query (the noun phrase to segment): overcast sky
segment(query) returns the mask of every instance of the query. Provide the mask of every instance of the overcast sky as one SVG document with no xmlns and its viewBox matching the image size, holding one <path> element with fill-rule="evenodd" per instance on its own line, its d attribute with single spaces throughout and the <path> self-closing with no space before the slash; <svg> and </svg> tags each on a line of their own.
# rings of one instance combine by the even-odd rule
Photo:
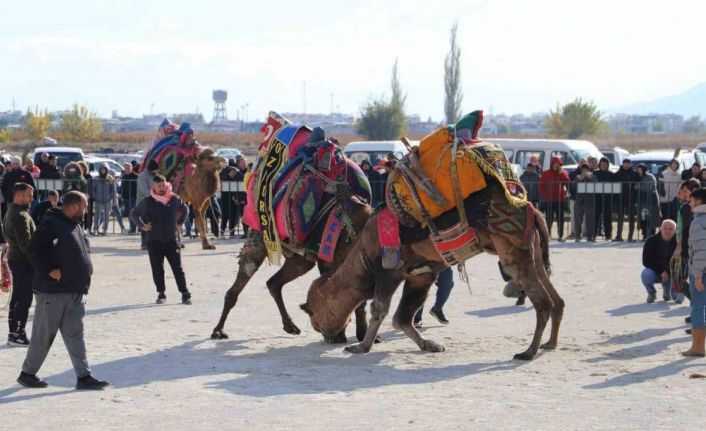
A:
<svg viewBox="0 0 706 431">
<path fill-rule="evenodd" d="M 122 115 L 136 116 L 149 112 L 154 102 L 154 112 L 192 112 L 197 108 L 210 119 L 213 108 L 210 91 L 219 87 L 229 90 L 228 116 L 235 119 L 237 108 L 248 102 L 248 119 L 263 118 L 269 110 L 302 112 L 306 100 L 306 112 L 329 113 L 332 93 L 334 109 L 353 114 L 373 95 L 389 94 L 390 70 L 398 57 L 402 85 L 407 94 L 407 112 L 439 120 L 443 117 L 443 65 L 451 24 L 458 21 L 462 61 L 464 112 L 479 108 L 499 113 L 529 113 L 548 109 L 579 96 L 595 100 L 601 109 L 609 109 L 680 92 L 706 80 L 706 24 L 706 1 L 550 0 L 520 1 L 505 0 L 387 1 L 254 1 L 45 0 L 3 2 L 0 28 L 0 111 L 10 109 L 13 97 L 19 110 L 36 105 L 56 111 L 78 101 L 108 116 L 114 108 Z"/>
</svg>

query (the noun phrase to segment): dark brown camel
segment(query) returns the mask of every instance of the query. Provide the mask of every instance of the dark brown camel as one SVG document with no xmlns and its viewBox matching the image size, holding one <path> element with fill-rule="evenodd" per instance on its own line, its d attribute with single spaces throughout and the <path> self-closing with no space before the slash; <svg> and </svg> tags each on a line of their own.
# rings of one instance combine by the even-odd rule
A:
<svg viewBox="0 0 706 431">
<path fill-rule="evenodd" d="M 412 324 L 413 315 L 423 304 L 431 285 L 445 265 L 429 238 L 401 246 L 403 264 L 401 268 L 393 270 L 382 269 L 376 215 L 370 218 L 350 252 L 352 258 L 346 260 L 331 276 L 322 276 L 313 283 L 308 293 L 307 302 L 300 307 L 310 315 L 313 328 L 325 335 L 337 334 L 346 326 L 353 310 L 367 299 L 372 299 L 371 310 L 372 315 L 364 341 L 346 347 L 346 351 L 354 353 L 366 353 L 370 351 L 382 321 L 388 313 L 392 296 L 400 283 L 405 281 L 402 297 L 393 319 L 393 326 L 402 331 L 424 351 L 435 352 L 444 351 L 444 346 L 424 337 Z M 547 349 L 556 349 L 560 324 L 563 314 L 564 302 L 554 288 L 549 278 L 548 232 L 545 220 L 539 211 L 533 208 L 534 214 L 534 224 L 527 247 L 520 247 L 516 238 L 492 233 L 481 224 L 475 227 L 483 251 L 499 255 L 504 270 L 511 278 L 519 283 L 534 305 L 537 320 L 534 336 L 527 351 L 515 355 L 515 359 L 530 360 L 536 356 L 545 327 L 550 317 L 552 321 L 551 335 L 549 341 L 540 347 Z M 496 184 L 492 196 L 500 199 L 502 192 Z"/>
<path fill-rule="evenodd" d="M 330 263 L 312 258 L 307 259 L 283 246 L 284 264 L 266 283 L 269 291 L 273 298 L 281 315 L 284 331 L 290 334 L 296 335 L 300 334 L 300 330 L 294 323 L 285 306 L 282 295 L 282 288 L 286 284 L 305 274 L 317 264 L 321 275 L 327 275 L 344 262 L 353 244 L 353 242 L 344 228 L 334 254 L 334 260 Z M 251 235 L 263 235 L 251 228 L 247 244 L 260 244 L 241 254 L 239 258 L 239 270 L 235 281 L 226 293 L 221 318 L 212 333 L 211 338 L 216 339 L 227 339 L 228 335 L 223 330 L 229 312 L 236 305 L 238 297 L 249 281 L 265 260 L 267 253 L 266 249 L 262 241 L 252 241 Z M 351 196 L 347 198 L 350 204 L 350 209 L 347 213 L 352 222 L 354 232 L 361 232 L 372 212 L 369 205 L 355 196 Z M 365 305 L 364 301 L 356 305 L 356 333 L 359 340 L 363 340 L 367 329 Z M 343 343 L 347 342 L 345 334 L 345 327 L 336 333 L 324 336 L 327 342 Z"/>
</svg>

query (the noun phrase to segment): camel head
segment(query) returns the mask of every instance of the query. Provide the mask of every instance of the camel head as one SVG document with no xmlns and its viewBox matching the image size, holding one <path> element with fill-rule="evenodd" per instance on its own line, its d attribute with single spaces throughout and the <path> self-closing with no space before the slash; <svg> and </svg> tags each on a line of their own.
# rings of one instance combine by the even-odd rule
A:
<svg viewBox="0 0 706 431">
<path fill-rule="evenodd" d="M 197 166 L 207 172 L 218 172 L 226 166 L 227 160 L 222 157 L 216 156 L 215 152 L 213 149 L 206 147 L 198 154 L 196 158 L 196 162 Z"/>
<path fill-rule="evenodd" d="M 327 285 L 330 281 L 329 277 L 323 276 L 313 282 L 308 292 L 306 303 L 301 304 L 300 308 L 309 315 L 313 329 L 327 337 L 334 337 L 342 331 L 350 321 L 350 317 L 356 306 L 348 307 L 346 299 L 327 291 Z"/>
</svg>

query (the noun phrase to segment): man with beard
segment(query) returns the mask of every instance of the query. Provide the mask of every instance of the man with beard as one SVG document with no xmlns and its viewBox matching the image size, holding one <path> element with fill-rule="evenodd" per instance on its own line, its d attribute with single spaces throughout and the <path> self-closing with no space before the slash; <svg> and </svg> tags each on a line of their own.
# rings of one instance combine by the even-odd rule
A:
<svg viewBox="0 0 706 431">
<path fill-rule="evenodd" d="M 36 305 L 32 331 L 32 340 L 22 367 L 22 371 L 17 380 L 23 386 L 33 388 L 44 388 L 48 384 L 36 376 L 48 354 L 57 333 L 60 331 L 77 377 L 76 389 L 102 389 L 110 383 L 95 379 L 92 375 L 87 359 L 84 337 L 83 320 L 85 313 L 85 298 L 90 286 L 93 270 L 88 239 L 81 226 L 88 204 L 86 196 L 78 191 L 70 191 L 63 196 L 63 207 L 50 209 L 33 236 L 27 249 L 27 253 L 35 271 L 32 287 L 36 295 Z"/>
<path fill-rule="evenodd" d="M 9 332 L 7 345 L 11 346 L 24 347 L 29 345 L 25 329 L 28 317 L 29 309 L 32 303 L 32 280 L 34 272 L 27 255 L 27 248 L 31 238 L 35 231 L 35 224 L 29 213 L 29 208 L 33 198 L 33 188 L 25 183 L 16 183 L 13 188 L 13 200 L 3 221 L 3 233 L 9 247 L 8 254 L 8 262 L 13 278 L 13 286 L 8 315 Z"/>
<path fill-rule="evenodd" d="M 182 304 L 191 304 L 191 295 L 187 287 L 180 254 L 181 249 L 177 236 L 177 229 L 184 221 L 188 213 L 188 208 L 178 196 L 172 192 L 171 186 L 162 175 L 154 175 L 150 196 L 140 201 L 129 217 L 143 232 L 149 232 L 147 247 L 154 281 L 158 294 L 157 303 L 162 304 L 166 301 L 165 286 L 164 259 L 166 258 L 173 272 L 178 289 L 182 295 Z"/>
</svg>

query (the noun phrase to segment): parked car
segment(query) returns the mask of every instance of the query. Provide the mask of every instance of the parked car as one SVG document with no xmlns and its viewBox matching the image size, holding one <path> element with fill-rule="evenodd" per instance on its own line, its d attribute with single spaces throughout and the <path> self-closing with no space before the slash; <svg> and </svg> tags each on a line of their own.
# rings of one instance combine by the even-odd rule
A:
<svg viewBox="0 0 706 431">
<path fill-rule="evenodd" d="M 216 156 L 225 158 L 226 160 L 230 159 L 234 159 L 238 156 L 243 154 L 240 150 L 233 148 L 222 148 L 217 150 L 216 151 Z"/>
<path fill-rule="evenodd" d="M 103 166 L 107 166 L 108 170 L 113 170 L 116 174 L 116 176 L 120 176 L 123 171 L 122 165 L 111 159 L 103 157 L 86 157 L 85 161 L 89 164 L 89 170 L 92 177 L 97 177 L 99 169 Z"/>
<path fill-rule="evenodd" d="M 355 141 L 347 144 L 343 150 L 345 155 L 359 165 L 364 160 L 368 160 L 374 167 L 379 168 L 380 160 L 385 157 L 390 153 L 394 154 L 397 159 L 404 157 L 407 151 L 406 147 L 399 141 Z M 411 141 L 412 145 L 418 145 L 418 141 Z"/>
<path fill-rule="evenodd" d="M 599 148 L 599 150 L 605 157 L 609 159 L 611 165 L 621 166 L 624 160 L 629 158 L 630 154 L 628 151 L 619 147 L 615 147 L 611 148 Z"/>
<path fill-rule="evenodd" d="M 656 176 L 658 176 L 662 167 L 668 165 L 674 157 L 675 150 L 657 150 L 655 151 L 641 151 L 630 156 L 633 167 L 635 167 L 640 164 L 644 164 L 649 172 Z M 678 156 L 676 157 L 680 164 L 680 170 L 682 171 L 691 168 L 696 160 L 694 153 L 694 151 L 687 151 L 685 152 L 680 152 Z"/>
<path fill-rule="evenodd" d="M 510 161 L 523 167 L 530 163 L 533 156 L 536 156 L 543 170 L 547 170 L 552 167 L 550 166 L 552 157 L 559 157 L 562 161 L 566 170 L 571 170 L 576 169 L 580 159 L 592 156 L 600 159 L 603 155 L 594 144 L 588 141 L 578 140 L 527 139 L 496 139 L 490 138 L 483 141 L 499 144 L 502 147 Z M 617 171 L 618 167 L 612 167 L 612 170 Z"/>
<path fill-rule="evenodd" d="M 84 154 L 82 149 L 77 147 L 56 147 L 52 146 L 50 147 L 39 147 L 35 149 L 32 158 L 36 166 L 41 160 L 41 154 L 45 152 L 49 154 L 57 157 L 58 168 L 63 169 L 66 164 L 70 162 L 84 161 Z"/>
</svg>

